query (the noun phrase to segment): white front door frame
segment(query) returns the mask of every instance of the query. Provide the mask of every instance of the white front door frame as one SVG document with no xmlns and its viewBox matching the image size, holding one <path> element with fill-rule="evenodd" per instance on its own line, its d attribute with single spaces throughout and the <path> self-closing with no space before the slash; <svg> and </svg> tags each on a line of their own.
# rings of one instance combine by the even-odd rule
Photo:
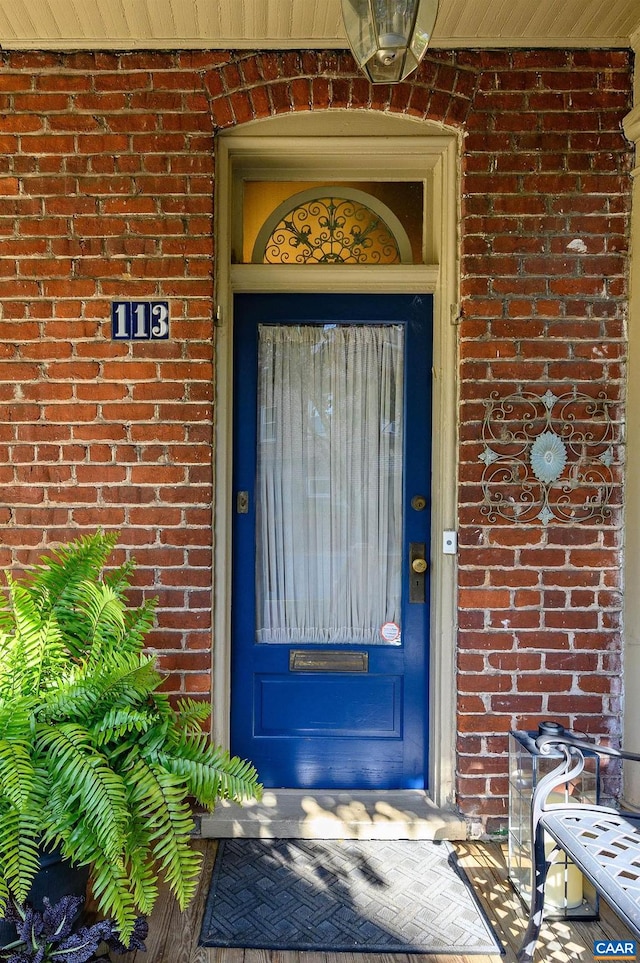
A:
<svg viewBox="0 0 640 963">
<path fill-rule="evenodd" d="M 233 294 L 241 292 L 363 291 L 385 293 L 434 293 L 432 488 L 430 712 L 428 794 L 438 807 L 454 804 L 456 710 L 455 659 L 457 624 L 456 555 L 443 553 L 443 533 L 457 529 L 457 370 L 459 171 L 460 142 L 457 134 L 438 125 L 372 112 L 338 110 L 271 118 L 226 131 L 218 137 L 216 156 L 216 299 L 217 305 L 214 479 L 213 736 L 218 743 L 229 746 L 230 676 L 231 532 L 233 506 L 232 475 L 232 314 Z M 383 266 L 277 266 L 232 263 L 241 247 L 243 179 L 321 181 L 423 181 L 425 189 L 424 247 L 426 264 Z"/>
</svg>

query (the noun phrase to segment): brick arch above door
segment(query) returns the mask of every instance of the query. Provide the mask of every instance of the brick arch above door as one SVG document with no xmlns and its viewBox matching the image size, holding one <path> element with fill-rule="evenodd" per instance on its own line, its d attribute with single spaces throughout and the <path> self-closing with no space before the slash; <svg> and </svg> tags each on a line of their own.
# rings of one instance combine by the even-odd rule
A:
<svg viewBox="0 0 640 963">
<path fill-rule="evenodd" d="M 236 54 L 205 75 L 204 84 L 210 98 L 211 117 L 218 131 L 249 122 L 292 112 L 334 109 L 372 110 L 437 122 L 455 128 L 464 127 L 478 87 L 481 72 L 471 59 L 465 64 L 459 54 L 438 50 L 429 54 L 409 83 L 394 85 L 372 85 L 359 73 L 350 53 L 308 51 L 278 53 L 270 52 Z"/>
</svg>

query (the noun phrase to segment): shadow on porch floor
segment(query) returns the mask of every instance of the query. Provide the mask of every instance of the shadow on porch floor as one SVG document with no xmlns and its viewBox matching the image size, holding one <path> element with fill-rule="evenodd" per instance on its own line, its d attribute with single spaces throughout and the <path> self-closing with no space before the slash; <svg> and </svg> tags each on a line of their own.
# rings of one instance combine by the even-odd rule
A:
<svg viewBox="0 0 640 963">
<path fill-rule="evenodd" d="M 389 955 L 352 953 L 294 952 L 209 948 L 198 947 L 201 920 L 218 841 L 201 839 L 194 844 L 205 854 L 199 892 L 185 913 L 180 913 L 173 899 L 163 890 L 150 921 L 150 929 L 146 953 L 135 953 L 113 958 L 124 963 L 501 963 L 515 963 L 514 949 L 519 945 L 524 926 L 522 906 L 508 883 L 503 848 L 499 843 L 454 842 L 460 862 L 470 879 L 505 949 L 505 955 Z M 543 927 L 535 963 L 593 963 L 593 941 L 600 938 L 611 939 L 627 938 L 628 933 L 606 906 L 601 906 L 601 919 L 597 922 L 551 922 Z"/>
</svg>

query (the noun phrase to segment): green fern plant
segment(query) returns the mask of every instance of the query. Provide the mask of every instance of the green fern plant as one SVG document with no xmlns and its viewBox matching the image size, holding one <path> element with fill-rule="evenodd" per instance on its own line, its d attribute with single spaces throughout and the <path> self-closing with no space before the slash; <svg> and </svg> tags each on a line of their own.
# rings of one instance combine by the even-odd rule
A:
<svg viewBox="0 0 640 963">
<path fill-rule="evenodd" d="M 194 826 L 190 798 L 211 810 L 222 797 L 240 802 L 260 795 L 261 789 L 254 766 L 211 744 L 202 726 L 209 714 L 208 706 L 186 698 L 175 707 L 159 689 L 162 679 L 153 658 L 144 652 L 144 641 L 154 621 L 155 599 L 132 609 L 126 599 L 134 564 L 104 571 L 118 535 L 99 532 L 58 549 L 18 580 L 7 574 L 8 592 L 0 597 L 0 916 L 9 897 L 21 904 L 26 899 L 39 866 L 39 851 L 58 848 L 70 863 L 91 867 L 93 893 L 101 910 L 115 921 L 125 943 L 139 914 L 149 915 L 158 895 L 158 880 L 164 877 L 182 909 L 190 902 L 197 885 L 201 857 L 189 845 Z"/>
</svg>

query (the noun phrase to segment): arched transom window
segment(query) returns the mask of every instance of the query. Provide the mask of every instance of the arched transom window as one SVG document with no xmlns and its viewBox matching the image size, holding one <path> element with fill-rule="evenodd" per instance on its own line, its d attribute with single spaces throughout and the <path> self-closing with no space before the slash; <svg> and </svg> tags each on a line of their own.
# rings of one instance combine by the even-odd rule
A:
<svg viewBox="0 0 640 963">
<path fill-rule="evenodd" d="M 391 209 L 379 199 L 357 189 L 323 186 L 302 191 L 290 197 L 276 208 L 264 223 L 256 238 L 252 259 L 253 263 L 282 264 L 409 264 L 413 261 L 410 240 L 401 222 Z"/>
</svg>

